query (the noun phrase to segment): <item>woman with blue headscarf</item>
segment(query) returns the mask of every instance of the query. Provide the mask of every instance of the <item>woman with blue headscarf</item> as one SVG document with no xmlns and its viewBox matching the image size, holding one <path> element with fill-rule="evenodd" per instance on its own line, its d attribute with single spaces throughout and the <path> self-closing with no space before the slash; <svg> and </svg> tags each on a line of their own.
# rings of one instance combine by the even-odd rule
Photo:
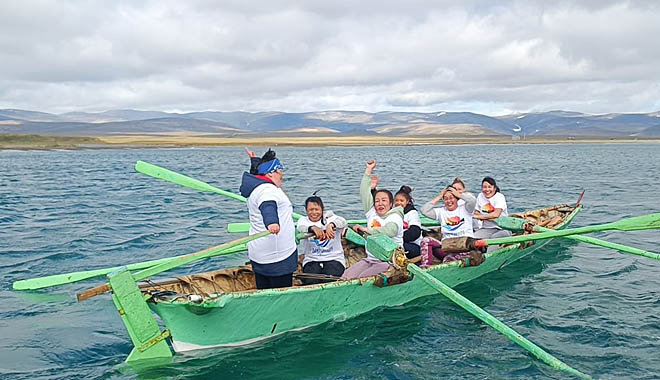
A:
<svg viewBox="0 0 660 380">
<path fill-rule="evenodd" d="M 293 211 L 291 202 L 281 188 L 284 168 L 274 152 L 269 149 L 260 160 L 250 149 L 245 148 L 251 160 L 251 166 L 250 171 L 243 174 L 240 192 L 247 200 L 250 224 L 250 235 L 266 231 L 270 231 L 271 235 L 254 240 L 248 243 L 248 254 L 255 276 L 256 285 L 258 289 L 289 287 L 293 285 L 293 274 L 297 268 L 298 257 L 294 223 L 292 216 Z"/>
</svg>

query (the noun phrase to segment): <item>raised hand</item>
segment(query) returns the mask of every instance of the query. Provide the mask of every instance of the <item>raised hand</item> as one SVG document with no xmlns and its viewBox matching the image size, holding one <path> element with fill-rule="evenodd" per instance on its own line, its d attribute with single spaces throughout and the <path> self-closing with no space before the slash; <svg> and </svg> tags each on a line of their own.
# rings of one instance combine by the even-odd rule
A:
<svg viewBox="0 0 660 380">
<path fill-rule="evenodd" d="M 374 160 L 370 160 L 366 162 L 365 174 L 370 175 L 375 167 L 376 167 L 376 161 Z"/>
<path fill-rule="evenodd" d="M 250 158 L 252 158 L 256 157 L 256 154 L 247 147 L 244 148 L 246 153 L 247 153 Z"/>
</svg>

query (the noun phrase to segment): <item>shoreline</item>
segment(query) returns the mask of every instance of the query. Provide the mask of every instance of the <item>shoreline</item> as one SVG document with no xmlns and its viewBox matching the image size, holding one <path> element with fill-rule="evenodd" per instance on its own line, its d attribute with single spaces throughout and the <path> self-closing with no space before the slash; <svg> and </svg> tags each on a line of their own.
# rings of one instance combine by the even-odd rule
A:
<svg viewBox="0 0 660 380">
<path fill-rule="evenodd" d="M 13 150 L 90 149 L 105 149 L 170 148 L 227 146 L 288 146 L 297 147 L 352 146 L 373 146 L 457 145 L 512 144 L 617 144 L 640 143 L 660 143 L 660 138 L 618 138 L 574 137 L 536 137 L 521 139 L 515 139 L 511 137 L 465 137 L 418 136 L 414 137 L 393 136 L 288 136 L 232 137 L 181 135 L 128 135 L 106 136 L 63 136 L 41 135 L 0 135 L 0 149 Z"/>
</svg>

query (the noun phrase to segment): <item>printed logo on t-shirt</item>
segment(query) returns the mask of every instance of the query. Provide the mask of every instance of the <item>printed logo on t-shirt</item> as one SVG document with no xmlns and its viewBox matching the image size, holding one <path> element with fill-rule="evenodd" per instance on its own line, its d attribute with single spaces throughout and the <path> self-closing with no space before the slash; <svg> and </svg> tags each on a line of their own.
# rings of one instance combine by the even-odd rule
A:
<svg viewBox="0 0 660 380">
<path fill-rule="evenodd" d="M 371 228 L 374 228 L 381 227 L 381 225 L 379 221 L 377 220 L 373 220 L 371 224 Z"/>
<path fill-rule="evenodd" d="M 460 216 L 449 217 L 445 222 L 446 224 L 442 226 L 442 227 L 448 231 L 454 231 L 458 229 L 463 225 L 465 220 L 464 219 L 459 217 Z"/>
<path fill-rule="evenodd" d="M 495 209 L 490 203 L 487 203 L 482 206 L 481 210 L 480 210 L 482 214 L 487 214 L 492 212 L 496 210 Z"/>
<path fill-rule="evenodd" d="M 404 231 L 405 230 L 409 229 L 409 223 L 404 221 L 403 224 Z"/>
<path fill-rule="evenodd" d="M 330 252 L 332 247 L 331 246 L 331 239 L 327 239 L 322 241 L 320 241 L 316 238 L 312 239 L 309 240 L 316 245 L 312 247 L 312 254 L 324 254 Z"/>
</svg>

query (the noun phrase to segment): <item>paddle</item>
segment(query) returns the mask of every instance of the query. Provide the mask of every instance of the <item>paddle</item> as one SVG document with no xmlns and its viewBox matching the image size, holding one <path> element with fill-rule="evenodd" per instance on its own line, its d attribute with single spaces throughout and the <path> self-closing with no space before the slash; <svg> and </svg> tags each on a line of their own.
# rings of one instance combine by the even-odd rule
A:
<svg viewBox="0 0 660 380">
<path fill-rule="evenodd" d="M 635 230 L 656 229 L 660 229 L 660 212 L 636 217 L 625 218 L 615 222 L 569 229 L 559 230 L 553 230 L 536 234 L 525 235 L 474 241 L 474 246 L 478 248 L 485 247 L 491 245 L 516 243 L 528 241 L 539 240 L 600 231 L 610 230 L 631 231 Z"/>
<path fill-rule="evenodd" d="M 235 199 L 245 203 L 247 199 L 240 195 L 224 190 L 219 189 L 204 182 L 169 170 L 143 161 L 136 161 L 135 170 L 139 172 L 156 178 L 165 180 L 182 186 L 191 188 L 205 192 L 211 192 L 223 195 L 233 199 Z M 294 219 L 298 219 L 303 216 L 294 212 L 293 217 Z"/>
<path fill-rule="evenodd" d="M 13 283 L 13 290 L 33 290 L 62 285 L 81 281 L 92 278 L 106 275 L 124 267 L 123 265 L 113 267 L 91 270 L 67 273 L 48 276 L 22 280 L 17 281 Z M 148 268 L 163 263 L 179 259 L 187 255 L 182 255 L 178 256 L 158 259 L 130 264 L 125 266 L 129 270 L 138 270 Z M 229 254 L 244 251 L 248 248 L 245 244 L 231 248 L 223 250 L 222 254 Z M 217 246 L 208 249 L 214 249 L 221 246 Z"/>
<path fill-rule="evenodd" d="M 227 232 L 232 233 L 245 233 L 249 231 L 249 226 L 250 226 L 249 222 L 238 222 L 234 223 L 229 223 L 227 226 Z M 420 220 L 422 220 L 422 226 L 433 227 L 440 226 L 440 222 L 429 218 L 424 217 Z M 347 220 L 347 224 L 355 224 L 366 225 L 367 222 L 366 219 L 360 219 L 358 220 Z"/>
<path fill-rule="evenodd" d="M 220 255 L 226 254 L 225 252 L 237 246 L 242 245 L 256 239 L 269 235 L 270 231 L 265 231 L 245 237 L 214 247 L 186 255 L 176 257 L 171 260 L 163 262 L 133 274 L 134 281 L 139 281 L 171 269 L 199 260 Z M 110 290 L 107 283 L 84 291 L 77 294 L 78 302 L 106 292 Z"/>
<path fill-rule="evenodd" d="M 569 366 L 545 351 L 487 312 L 439 280 L 427 273 L 416 265 L 409 263 L 407 267 L 409 271 L 416 275 L 432 288 L 487 324 L 503 334 L 511 340 L 547 364 L 554 368 L 571 374 L 577 377 L 585 379 L 591 379 L 591 376 L 583 373 Z"/>
<path fill-rule="evenodd" d="M 606 241 L 596 238 L 578 235 L 570 235 L 565 238 L 596 245 L 616 250 L 623 252 L 646 257 L 657 260 L 660 260 L 660 254 L 640 249 Z M 523 231 L 523 227 L 527 222 L 523 219 L 508 217 L 500 217 L 494 220 L 496 224 L 502 228 L 508 229 L 514 231 Z M 554 231 L 554 230 L 540 226 L 534 225 L 531 232 L 543 232 Z"/>
</svg>

